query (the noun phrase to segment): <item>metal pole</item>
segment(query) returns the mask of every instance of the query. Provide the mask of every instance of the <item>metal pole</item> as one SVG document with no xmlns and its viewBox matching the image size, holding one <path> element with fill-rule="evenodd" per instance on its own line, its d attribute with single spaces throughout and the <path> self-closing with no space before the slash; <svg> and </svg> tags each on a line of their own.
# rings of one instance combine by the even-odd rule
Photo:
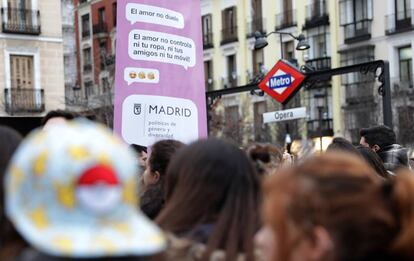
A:
<svg viewBox="0 0 414 261">
<path fill-rule="evenodd" d="M 383 71 L 384 82 L 383 83 L 383 93 L 384 91 L 383 98 L 383 119 L 384 125 L 389 126 L 387 127 L 393 128 L 392 110 L 391 99 L 390 77 L 389 65 L 389 61 L 384 61 L 384 64 L 382 69 Z"/>
</svg>

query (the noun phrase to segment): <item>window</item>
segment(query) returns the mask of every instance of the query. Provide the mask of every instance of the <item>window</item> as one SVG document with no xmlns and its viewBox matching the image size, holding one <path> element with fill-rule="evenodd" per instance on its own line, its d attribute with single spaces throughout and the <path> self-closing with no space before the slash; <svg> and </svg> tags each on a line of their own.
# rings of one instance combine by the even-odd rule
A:
<svg viewBox="0 0 414 261">
<path fill-rule="evenodd" d="M 222 29 L 223 27 L 222 34 L 222 43 L 225 43 L 233 41 L 237 41 L 237 14 L 236 7 L 233 6 L 222 11 Z"/>
<path fill-rule="evenodd" d="M 231 7 L 224 10 L 223 11 L 222 16 L 223 28 L 228 28 L 233 29 L 235 28 L 237 24 L 236 7 Z"/>
<path fill-rule="evenodd" d="M 91 52 L 91 48 L 86 48 L 84 49 L 83 50 L 83 69 L 85 72 L 89 72 L 92 71 L 92 63 Z"/>
<path fill-rule="evenodd" d="M 396 18 L 397 21 L 409 19 L 411 19 L 411 0 L 395 0 Z"/>
<path fill-rule="evenodd" d="M 357 49 L 351 50 L 341 53 L 341 66 L 352 65 L 367 62 L 375 60 L 374 50 L 374 46 L 364 46 L 366 47 L 361 47 Z M 373 80 L 373 76 L 370 74 L 365 75 L 360 73 L 350 73 L 342 76 L 342 80 L 343 84 L 348 84 L 359 83 Z"/>
<path fill-rule="evenodd" d="M 253 77 L 264 74 L 264 53 L 263 49 L 259 49 L 261 50 L 253 50 Z"/>
<path fill-rule="evenodd" d="M 117 24 L 117 3 L 115 3 L 117 2 L 113 3 L 112 7 L 113 17 L 113 22 L 114 28 Z"/>
<path fill-rule="evenodd" d="M 231 55 L 227 57 L 227 70 L 228 76 L 227 85 L 224 87 L 233 87 L 237 86 L 237 74 L 236 59 L 235 55 Z"/>
<path fill-rule="evenodd" d="M 212 62 L 210 59 L 209 61 L 205 61 L 204 64 L 205 79 L 206 91 L 210 91 L 214 90 L 213 72 L 213 69 Z"/>
<path fill-rule="evenodd" d="M 101 66 L 101 70 L 104 70 L 106 68 L 106 64 L 105 61 L 106 63 L 107 51 L 107 42 L 105 41 L 101 42 L 100 41 L 99 48 L 100 54 Z"/>
<path fill-rule="evenodd" d="M 294 51 L 295 49 L 294 45 L 294 41 L 290 41 L 286 42 L 283 42 L 282 47 L 283 45 L 283 58 L 287 59 L 287 60 L 291 61 L 295 59 L 295 55 Z"/>
<path fill-rule="evenodd" d="M 267 132 L 266 125 L 264 125 L 263 120 L 263 116 L 262 116 L 267 110 L 265 101 L 261 101 L 263 102 L 258 102 L 254 103 L 254 131 L 255 141 L 258 142 L 262 142 L 267 141 Z"/>
<path fill-rule="evenodd" d="M 94 94 L 93 85 L 93 81 L 88 81 L 84 83 L 85 88 L 85 92 L 86 98 L 90 97 Z"/>
<path fill-rule="evenodd" d="M 412 81 L 412 50 L 411 46 L 407 46 L 398 49 L 399 65 L 399 72 L 400 79 L 401 81 L 410 82 Z"/>
<path fill-rule="evenodd" d="M 10 62 L 11 84 L 11 88 L 24 89 L 32 89 L 33 87 L 34 72 L 33 63 L 34 58 L 32 56 L 14 55 L 10 55 Z"/>
<path fill-rule="evenodd" d="M 312 44 L 313 44 L 311 49 L 313 52 L 313 56 L 314 60 L 316 58 L 326 57 L 327 55 L 327 41 L 326 34 L 319 34 L 312 37 Z"/>
<path fill-rule="evenodd" d="M 88 14 L 81 16 L 82 24 L 82 37 L 85 38 L 90 36 L 90 29 L 89 14 Z"/>
<path fill-rule="evenodd" d="M 103 7 L 101 8 L 99 8 L 98 11 L 98 21 L 99 25 L 100 25 L 104 24 L 106 19 L 105 18 L 105 8 Z"/>
<path fill-rule="evenodd" d="M 225 136 L 237 142 L 239 142 L 239 134 L 240 136 L 239 129 L 239 108 L 236 104 L 235 106 L 230 106 L 225 108 Z"/>
<path fill-rule="evenodd" d="M 213 43 L 212 36 L 212 16 L 213 15 L 210 14 L 202 16 L 202 24 L 203 40 L 203 44 L 205 48 L 207 47 L 211 47 Z"/>
</svg>

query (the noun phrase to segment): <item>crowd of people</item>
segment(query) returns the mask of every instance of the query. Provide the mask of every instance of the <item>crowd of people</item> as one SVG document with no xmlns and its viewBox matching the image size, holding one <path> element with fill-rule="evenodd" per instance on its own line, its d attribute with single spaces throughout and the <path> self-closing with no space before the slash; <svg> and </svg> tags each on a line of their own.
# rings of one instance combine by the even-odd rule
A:
<svg viewBox="0 0 414 261">
<path fill-rule="evenodd" d="M 187 145 L 175 140 L 161 140 L 147 148 L 135 144 L 127 145 L 105 127 L 64 111 L 53 111 L 46 116 L 41 127 L 24 138 L 10 127 L 0 126 L 0 167 L 1 181 L 0 200 L 0 260 L 33 261 L 88 260 L 145 260 L 222 261 L 227 260 L 248 261 L 325 261 L 414 260 L 414 179 L 406 149 L 398 144 L 394 131 L 386 126 L 377 126 L 361 130 L 361 141 L 357 147 L 342 137 L 335 138 L 326 151 L 304 158 L 295 158 L 273 144 L 259 144 L 243 149 L 224 140 L 203 139 Z"/>
</svg>

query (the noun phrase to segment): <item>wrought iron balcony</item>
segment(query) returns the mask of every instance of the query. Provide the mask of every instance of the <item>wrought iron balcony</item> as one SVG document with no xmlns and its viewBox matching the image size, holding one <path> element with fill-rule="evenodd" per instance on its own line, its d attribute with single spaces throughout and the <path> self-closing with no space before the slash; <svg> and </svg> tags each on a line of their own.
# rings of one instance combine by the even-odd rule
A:
<svg viewBox="0 0 414 261">
<path fill-rule="evenodd" d="M 375 84 L 375 80 L 371 82 L 360 82 L 348 84 L 345 85 L 345 95 L 346 103 L 349 105 L 365 103 L 371 103 L 375 102 L 374 92 L 376 92 Z"/>
<path fill-rule="evenodd" d="M 114 65 L 115 63 L 115 54 L 111 55 L 106 56 L 105 62 L 106 64 L 106 66 Z"/>
<path fill-rule="evenodd" d="M 306 17 L 305 24 L 303 27 L 304 30 L 309 29 L 316 27 L 325 25 L 329 25 L 329 15 L 327 12 L 327 8 L 326 1 L 324 0 L 318 0 L 320 1 L 315 1 L 314 3 L 307 6 L 306 7 Z"/>
<path fill-rule="evenodd" d="M 324 70 L 331 69 L 331 57 L 321 57 L 319 58 L 311 59 L 306 61 L 306 64 L 312 67 L 316 70 Z"/>
<path fill-rule="evenodd" d="M 407 9 L 407 10 L 386 16 L 386 32 L 385 32 L 387 35 L 397 33 L 409 31 L 414 29 L 414 23 L 412 20 L 413 15 L 414 11 L 413 9 Z"/>
<path fill-rule="evenodd" d="M 227 78 L 224 78 L 222 82 L 223 86 L 223 89 L 225 89 L 238 86 L 239 78 L 238 76 L 231 76 Z"/>
<path fill-rule="evenodd" d="M 8 88 L 4 90 L 5 100 L 5 110 L 8 114 L 12 115 L 20 113 L 39 113 L 45 111 L 44 94 L 44 89 L 20 89 L 14 88 L 8 89 Z"/>
<path fill-rule="evenodd" d="M 367 40 L 371 38 L 371 28 L 372 20 L 370 19 L 362 19 L 364 20 L 357 21 L 350 23 L 342 25 L 344 28 L 344 33 L 345 43 L 349 44 L 350 43 Z"/>
<path fill-rule="evenodd" d="M 297 25 L 296 16 L 296 10 L 287 10 L 287 11 L 280 13 L 276 15 L 276 30 L 279 30 L 295 26 Z"/>
<path fill-rule="evenodd" d="M 108 36 L 108 28 L 107 23 L 103 22 L 100 22 L 100 23 L 93 25 L 93 32 L 94 36 L 99 38 L 104 37 L 104 38 Z"/>
<path fill-rule="evenodd" d="M 90 30 L 88 29 L 84 29 L 86 30 L 82 30 L 82 39 L 85 39 L 90 37 Z"/>
<path fill-rule="evenodd" d="M 307 125 L 308 137 L 313 138 L 319 137 L 322 136 L 332 136 L 334 135 L 333 126 L 333 119 L 329 118 L 327 119 L 315 119 L 309 120 L 307 121 Z"/>
<path fill-rule="evenodd" d="M 40 18 L 40 11 L 38 10 L 25 9 L 7 8 L 1 8 L 2 20 L 3 21 L 2 25 L 2 29 L 3 33 L 24 34 L 34 35 L 38 35 L 41 33 Z"/>
<path fill-rule="evenodd" d="M 414 75 L 408 75 L 410 76 L 404 79 L 403 79 L 399 77 L 393 78 L 391 80 L 392 86 L 391 84 L 393 98 L 394 97 L 414 97 L 414 84 L 413 79 Z"/>
<path fill-rule="evenodd" d="M 222 45 L 225 44 L 238 41 L 238 30 L 237 26 L 232 26 L 234 27 L 223 28 L 222 31 L 222 38 L 221 43 Z"/>
<path fill-rule="evenodd" d="M 254 33 L 257 31 L 261 32 L 262 34 L 266 34 L 266 20 L 263 18 L 257 18 L 255 19 L 254 19 L 250 22 L 247 25 L 247 38 L 254 37 Z"/>
<path fill-rule="evenodd" d="M 203 32 L 203 49 L 207 49 L 212 48 L 214 47 L 213 38 L 213 33 L 209 31 L 210 32 Z"/>
<path fill-rule="evenodd" d="M 87 63 L 83 65 L 83 71 L 86 72 L 91 72 L 92 70 L 92 64 L 91 63 Z"/>
</svg>

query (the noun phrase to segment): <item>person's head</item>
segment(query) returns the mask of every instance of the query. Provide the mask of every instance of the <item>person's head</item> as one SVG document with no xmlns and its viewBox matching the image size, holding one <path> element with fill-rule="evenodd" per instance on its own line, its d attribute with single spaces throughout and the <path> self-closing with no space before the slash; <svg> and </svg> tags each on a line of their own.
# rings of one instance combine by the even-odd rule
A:
<svg viewBox="0 0 414 261">
<path fill-rule="evenodd" d="M 265 227 L 257 236 L 258 244 L 263 246 L 268 260 L 277 261 L 305 261 L 310 260 L 319 261 L 352 260 L 356 261 L 375 260 L 414 260 L 414 233 L 414 177 L 410 174 L 399 174 L 394 180 L 383 182 L 363 160 L 349 154 L 337 155 L 331 153 L 310 159 L 299 165 L 269 178 L 265 185 L 264 192 L 265 196 L 263 212 Z M 273 243 L 271 248 L 265 246 L 268 241 Z"/>
<path fill-rule="evenodd" d="M 158 224 L 167 231 L 175 234 L 186 235 L 198 226 L 204 224 L 213 224 L 213 229 L 207 241 L 206 256 L 210 255 L 212 251 L 219 249 L 225 250 L 227 260 L 235 260 L 237 253 L 243 253 L 247 256 L 247 260 L 253 260 L 253 240 L 254 234 L 258 227 L 259 219 L 258 208 L 260 204 L 260 197 L 258 176 L 246 154 L 238 148 L 223 141 L 211 139 L 196 142 L 184 148 L 172 159 L 166 175 L 166 205 L 157 219 Z"/>
<path fill-rule="evenodd" d="M 371 148 L 374 152 L 378 152 L 385 148 L 385 147 L 396 143 L 396 136 L 394 131 L 390 128 L 386 126 L 382 125 L 380 126 L 376 126 L 368 128 L 364 128 L 360 130 L 360 145 Z"/>
<path fill-rule="evenodd" d="M 142 178 L 142 185 L 144 186 L 144 190 L 150 186 L 159 184 L 162 188 L 166 171 L 171 158 L 175 155 L 178 150 L 184 146 L 182 142 L 175 140 L 162 140 L 157 142 L 151 146 L 151 152 L 147 160 L 146 164 L 146 168 Z"/>
<path fill-rule="evenodd" d="M 275 146 L 270 144 L 255 144 L 248 149 L 247 154 L 254 164 L 258 173 L 258 174 L 262 175 L 266 174 L 270 174 L 282 164 L 283 159 L 283 155 L 282 151 Z"/>
<path fill-rule="evenodd" d="M 51 125 L 64 123 L 69 120 L 72 120 L 78 117 L 76 113 L 65 110 L 52 110 L 47 113 L 43 118 L 41 122 L 41 126 L 43 126 L 43 128 L 47 128 Z"/>
<path fill-rule="evenodd" d="M 137 153 L 138 157 L 139 164 L 142 171 L 143 171 L 146 169 L 147 153 L 147 147 L 139 145 L 133 144 L 131 144 L 130 147 Z"/>
<path fill-rule="evenodd" d="M 25 243 L 9 221 L 6 217 L 4 207 L 4 177 L 6 170 L 13 155 L 22 140 L 22 136 L 18 132 L 11 128 L 6 126 L 0 126 L 0 195 L 0 245 L 1 243 L 0 258 L 2 260 L 7 260 L 14 255 L 20 251 L 20 247 L 24 247 Z"/>
<path fill-rule="evenodd" d="M 334 151 L 337 152 L 342 152 L 351 153 L 357 155 L 359 154 L 357 149 L 354 147 L 352 143 L 344 138 L 340 137 L 335 137 L 332 141 L 330 145 L 328 146 L 327 151 L 330 152 Z"/>
<path fill-rule="evenodd" d="M 138 166 L 134 153 L 119 139 L 103 126 L 84 120 L 79 120 L 55 125 L 45 130 L 36 130 L 21 144 L 11 162 L 5 179 L 6 197 L 6 213 L 18 231 L 30 245 L 46 255 L 71 258 L 88 258 L 150 255 L 164 249 L 165 241 L 161 231 L 137 209 L 137 176 Z"/>
<path fill-rule="evenodd" d="M 360 154 L 371 167 L 375 170 L 378 175 L 386 179 L 390 178 L 390 174 L 387 171 L 380 157 L 374 152 L 370 148 L 362 146 L 358 146 L 357 149 L 358 150 Z"/>
</svg>

